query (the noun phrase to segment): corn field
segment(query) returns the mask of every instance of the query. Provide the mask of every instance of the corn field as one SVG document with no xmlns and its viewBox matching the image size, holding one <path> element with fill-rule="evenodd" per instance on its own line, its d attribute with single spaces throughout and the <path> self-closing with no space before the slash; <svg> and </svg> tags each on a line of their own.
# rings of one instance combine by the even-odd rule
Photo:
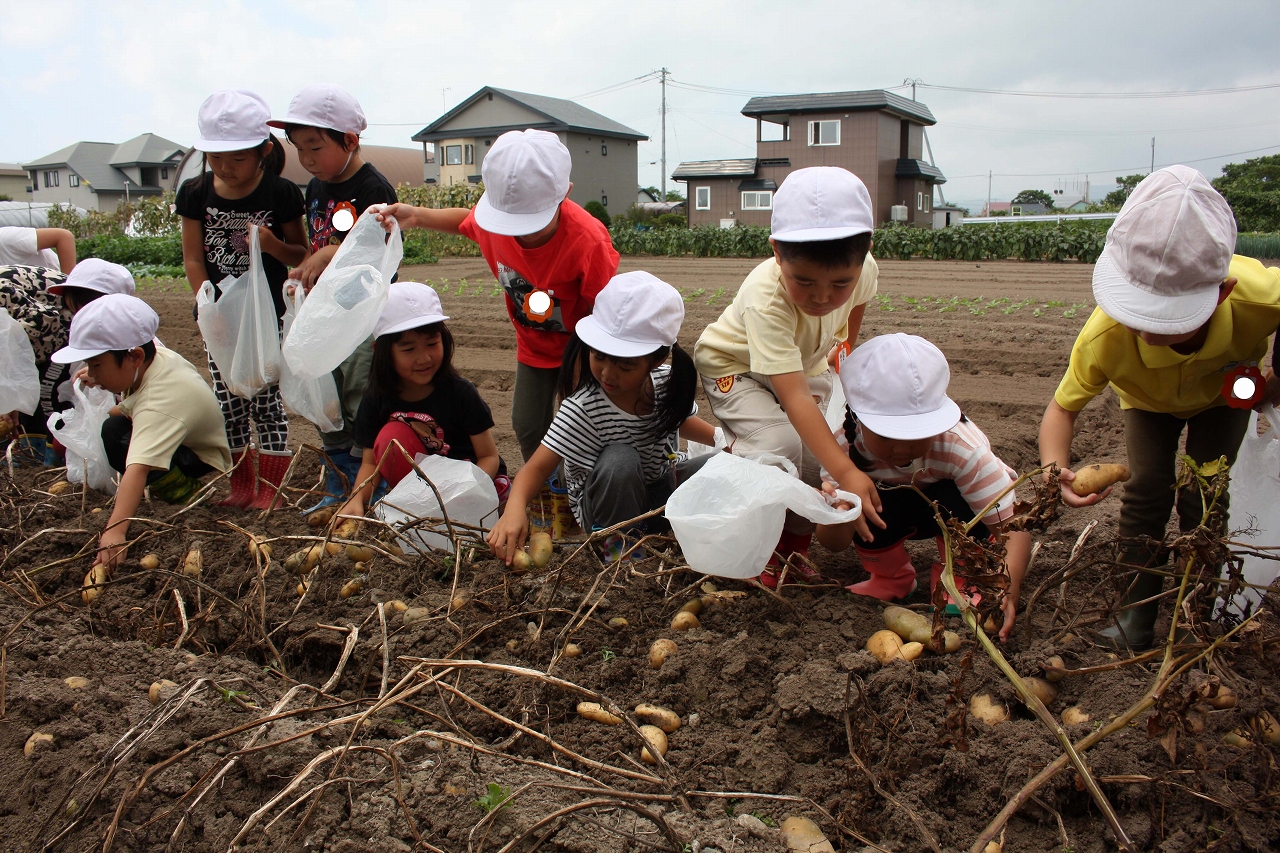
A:
<svg viewBox="0 0 1280 853">
<path fill-rule="evenodd" d="M 1239 234 L 1236 247 L 1237 254 L 1259 259 L 1275 259 L 1280 258 L 1280 234 L 1274 233 L 1260 233 L 1254 232 Z"/>
</svg>

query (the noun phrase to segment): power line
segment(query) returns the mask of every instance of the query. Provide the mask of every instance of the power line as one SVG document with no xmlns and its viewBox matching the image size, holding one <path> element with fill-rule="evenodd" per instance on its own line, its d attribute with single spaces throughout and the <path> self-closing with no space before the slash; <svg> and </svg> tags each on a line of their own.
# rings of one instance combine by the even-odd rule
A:
<svg viewBox="0 0 1280 853">
<path fill-rule="evenodd" d="M 634 86 L 651 79 L 655 78 L 660 72 L 655 70 L 642 75 L 578 95 L 571 97 L 570 100 L 579 100 L 610 93 Z"/>
<path fill-rule="evenodd" d="M 1276 89 L 1280 88 L 1280 83 L 1273 83 L 1233 87 L 1224 87 L 1196 90 L 1177 90 L 1134 92 L 1049 92 L 938 85 L 921 82 L 917 84 L 920 88 L 967 93 L 1049 98 L 1108 99 L 1150 99 L 1229 94 Z"/>
<path fill-rule="evenodd" d="M 1148 170 L 1151 164 L 1145 163 L 1140 166 L 1134 167 L 1123 167 L 1059 170 L 1054 172 L 1036 173 L 993 173 L 993 176 L 1004 177 L 1055 177 L 1072 174 L 1138 173 Z M 1272 145 L 1267 147 L 1190 159 L 1182 159 L 1172 163 L 1160 164 L 1161 168 L 1169 165 L 1194 163 L 1252 154 L 1277 149 L 1280 145 Z M 967 176 L 949 177 L 947 181 L 984 177 L 988 175 L 969 175 Z"/>
</svg>

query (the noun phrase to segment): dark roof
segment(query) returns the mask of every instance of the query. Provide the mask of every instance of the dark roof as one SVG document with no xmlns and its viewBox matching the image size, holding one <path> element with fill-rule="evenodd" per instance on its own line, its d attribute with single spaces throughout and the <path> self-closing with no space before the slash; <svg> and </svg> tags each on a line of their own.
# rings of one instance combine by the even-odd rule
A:
<svg viewBox="0 0 1280 853">
<path fill-rule="evenodd" d="M 552 131 L 576 131 L 627 139 L 646 140 L 650 137 L 569 100 L 485 86 L 411 137 L 415 141 L 431 141 L 471 134 L 478 135 L 496 135 L 510 130 L 530 127 Z M 462 113 L 483 96 L 491 93 L 498 95 L 523 106 L 545 117 L 545 121 L 537 123 L 494 127 L 440 129 Z"/>
<path fill-rule="evenodd" d="M 786 115 L 818 112 L 884 110 L 918 122 L 925 125 L 935 125 L 937 120 L 924 104 L 884 90 L 863 90 L 839 92 L 762 97 L 752 98 L 741 111 L 743 115 L 754 117 L 758 116 L 769 120 L 775 116 L 780 118 Z"/>
<path fill-rule="evenodd" d="M 179 160 L 186 152 L 185 148 L 153 134 L 143 134 L 120 144 L 81 141 L 22 165 L 27 170 L 64 165 L 74 172 L 95 192 L 113 192 L 124 193 L 126 175 L 116 166 L 177 164 L 177 160 L 170 159 L 176 154 Z M 129 179 L 129 192 L 141 194 L 160 193 L 163 189 L 157 186 L 141 186 Z"/>
<path fill-rule="evenodd" d="M 741 182 L 738 187 L 739 191 L 768 190 L 773 191 L 777 189 L 777 184 L 775 181 L 766 179 L 748 179 Z"/>
<path fill-rule="evenodd" d="M 672 178 L 676 180 L 685 180 L 690 178 L 711 177 L 751 177 L 755 175 L 757 162 L 755 158 L 734 159 L 682 162 L 672 174 Z"/>
<path fill-rule="evenodd" d="M 921 160 L 905 158 L 899 158 L 895 170 L 895 177 L 902 178 L 922 178 L 936 184 L 946 183 L 946 178 L 937 167 Z"/>
<path fill-rule="evenodd" d="M 136 165 L 168 165 L 174 158 L 181 159 L 186 149 L 171 141 L 150 133 L 145 133 L 118 145 L 109 162 L 113 167 Z"/>
</svg>

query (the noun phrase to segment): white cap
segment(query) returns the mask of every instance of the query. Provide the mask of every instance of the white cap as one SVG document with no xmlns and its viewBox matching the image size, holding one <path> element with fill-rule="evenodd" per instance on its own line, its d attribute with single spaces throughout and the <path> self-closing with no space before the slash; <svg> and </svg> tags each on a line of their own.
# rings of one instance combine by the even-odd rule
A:
<svg viewBox="0 0 1280 853">
<path fill-rule="evenodd" d="M 863 181 L 851 172 L 839 167 L 809 167 L 790 172 L 774 195 L 770 237 L 786 242 L 806 242 L 834 240 L 874 231 L 871 197 Z"/>
<path fill-rule="evenodd" d="M 918 336 L 896 333 L 873 338 L 856 347 L 841 367 L 840 378 L 849 408 L 866 428 L 887 439 L 914 440 L 945 433 L 959 422 L 961 415 L 959 406 L 946 395 L 950 374 L 946 358 L 934 344 Z"/>
<path fill-rule="evenodd" d="M 569 190 L 571 159 L 569 151 L 555 134 L 540 130 L 528 129 L 523 131 L 509 131 L 498 138 L 484 157 L 481 169 L 485 191 L 475 207 L 475 220 L 480 227 L 491 233 L 509 236 L 522 236 L 537 233 L 551 222 Z"/>
<path fill-rule="evenodd" d="M 270 119 L 270 110 L 265 100 L 253 92 L 241 89 L 228 89 L 215 92 L 202 103 L 198 117 L 199 138 L 193 143 L 194 149 L 205 152 L 223 152 L 244 150 L 256 147 L 268 139 L 271 133 L 266 122 Z"/>
<path fill-rule="evenodd" d="M 67 364 L 88 359 L 109 351 L 133 349 L 153 340 L 159 325 L 159 317 L 147 303 L 132 295 L 116 293 L 104 296 L 91 302 L 76 314 L 71 323 L 68 346 L 57 351 L 50 357 L 54 363 Z"/>
<path fill-rule="evenodd" d="M 374 329 L 375 338 L 444 321 L 450 318 L 443 314 L 440 299 L 433 287 L 417 282 L 395 282 L 390 285 L 389 298 Z"/>
<path fill-rule="evenodd" d="M 123 266 L 97 258 L 86 258 L 78 263 L 62 282 L 48 286 L 47 292 L 54 295 L 60 295 L 66 287 L 74 287 L 109 294 L 114 293 L 132 295 L 137 291 L 134 280 L 128 269 Z"/>
<path fill-rule="evenodd" d="M 284 119 L 267 121 L 268 125 L 282 129 L 289 125 L 299 125 L 330 129 L 343 133 L 362 133 L 368 126 L 361 106 L 350 93 L 339 87 L 327 84 L 315 84 L 302 89 L 291 102 L 288 113 Z"/>
<path fill-rule="evenodd" d="M 1219 287 L 1228 276 L 1237 236 L 1237 224 L 1227 201 L 1197 170 L 1177 164 L 1149 174 L 1131 193 L 1107 234 L 1106 244 L 1093 270 L 1093 291 L 1097 303 L 1108 316 L 1125 326 L 1149 333 L 1175 335 L 1195 331 L 1209 319 L 1218 304 Z"/>
<path fill-rule="evenodd" d="M 592 314 L 578 321 L 574 330 L 583 343 L 600 353 L 620 358 L 632 358 L 650 354 L 661 347 L 675 345 L 685 312 L 684 300 L 675 288 L 648 272 L 634 271 L 614 276 L 595 298 Z"/>
</svg>

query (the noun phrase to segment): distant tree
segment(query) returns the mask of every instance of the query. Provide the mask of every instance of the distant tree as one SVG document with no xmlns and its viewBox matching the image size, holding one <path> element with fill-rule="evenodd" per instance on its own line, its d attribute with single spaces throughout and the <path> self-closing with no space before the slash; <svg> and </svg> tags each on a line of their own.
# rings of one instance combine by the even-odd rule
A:
<svg viewBox="0 0 1280 853">
<path fill-rule="evenodd" d="M 1050 209 L 1054 207 L 1054 201 L 1051 195 L 1046 191 L 1035 189 L 1027 189 L 1020 192 L 1011 200 L 1011 204 L 1015 205 L 1028 204 L 1040 204 Z"/>
<path fill-rule="evenodd" d="M 685 201 L 685 195 L 678 189 L 669 189 L 666 194 L 665 201 Z"/>
<path fill-rule="evenodd" d="M 8 194 L 0 193 L 0 201 L 13 201 L 12 197 Z"/>
<path fill-rule="evenodd" d="M 1115 178 L 1118 188 L 1105 196 L 1102 202 L 1102 206 L 1112 209 L 1117 210 L 1123 205 L 1133 190 L 1146 176 L 1144 173 L 1125 176 L 1119 176 Z"/>
<path fill-rule="evenodd" d="M 1280 155 L 1272 155 L 1248 160 L 1241 164 L 1228 164 L 1223 167 L 1223 175 L 1212 181 L 1213 186 L 1223 195 L 1231 206 L 1236 218 L 1239 230 L 1243 232 L 1280 230 Z"/>
<path fill-rule="evenodd" d="M 583 206 L 585 211 L 592 216 L 596 218 L 608 228 L 611 224 L 610 216 L 607 210 L 600 202 L 593 199 L 589 201 Z"/>
</svg>

